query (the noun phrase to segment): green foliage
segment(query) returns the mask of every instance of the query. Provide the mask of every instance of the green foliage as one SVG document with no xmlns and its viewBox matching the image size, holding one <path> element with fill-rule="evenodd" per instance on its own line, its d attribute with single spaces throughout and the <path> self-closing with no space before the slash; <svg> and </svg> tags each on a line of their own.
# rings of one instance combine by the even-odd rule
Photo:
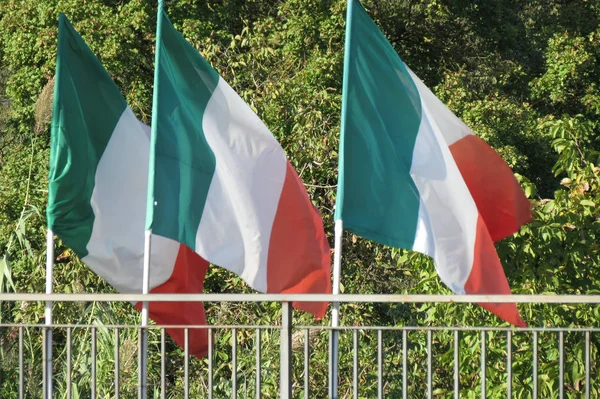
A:
<svg viewBox="0 0 600 399">
<path fill-rule="evenodd" d="M 501 154 L 514 171 L 533 204 L 534 220 L 512 237 L 496 244 L 514 293 L 593 294 L 600 288 L 600 127 L 597 122 L 600 111 L 600 6 L 590 0 L 498 0 L 486 2 L 459 0 L 377 0 L 364 3 L 402 58 L 449 107 Z M 64 11 L 105 66 L 140 119 L 150 122 L 156 12 L 154 1 L 5 0 L 0 2 L 0 290 L 42 293 L 44 286 L 45 211 L 49 137 L 43 121 L 36 120 L 35 104 L 55 70 L 57 13 Z M 321 212 L 329 235 L 333 230 L 344 37 L 345 0 L 260 0 L 206 1 L 180 0 L 166 3 L 173 23 L 257 112 L 280 141 Z M 429 258 L 404 250 L 387 248 L 346 233 L 343 240 L 342 292 L 351 293 L 449 293 L 440 281 Z M 476 305 L 428 304 L 368 304 L 346 304 L 341 308 L 342 325 L 433 326 L 506 326 Z M 138 324 L 138 315 L 129 304 L 54 304 L 55 320 L 59 323 L 85 323 L 96 327 L 99 396 L 110 398 L 114 347 L 108 323 Z M 56 292 L 108 292 L 112 289 L 57 240 L 54 285 Z M 532 326 L 594 326 L 600 322 L 600 307 L 521 305 L 522 316 Z M 210 324 L 278 324 L 281 312 L 277 304 L 206 304 Z M 314 322 L 308 315 L 295 312 L 295 324 L 311 326 L 311 397 L 326 397 L 327 333 L 316 328 L 331 321 Z M 481 333 L 463 332 L 461 343 L 461 398 L 481 397 L 480 375 Z M 538 335 L 540 398 L 558 398 L 557 332 L 545 332 Z M 435 397 L 452 397 L 453 332 L 433 333 Z M 89 397 L 91 384 L 89 343 L 91 328 L 72 329 L 74 397 Z M 486 334 L 489 397 L 502 397 L 506 386 L 506 337 L 498 331 Z M 529 397 L 531 382 L 532 333 L 514 333 L 513 397 Z M 427 335 L 417 330 L 408 334 L 409 397 L 424 397 Z M 566 397 L 578 398 L 583 393 L 583 334 L 570 332 L 564 336 L 566 354 Z M 361 397 L 375 397 L 377 332 L 358 330 Z M 16 397 L 18 347 L 13 343 L 19 329 L 2 329 L 0 350 L 2 379 L 0 398 Z M 388 397 L 400 396 L 402 336 L 399 332 L 387 331 L 382 335 Z M 276 397 L 278 382 L 278 331 L 265 329 L 260 337 L 263 351 L 263 397 Z M 27 396 L 41 397 L 41 340 L 38 328 L 25 328 Z M 239 394 L 253 395 L 254 330 L 237 330 Z M 215 334 L 215 396 L 230 396 L 231 329 Z M 122 396 L 136 397 L 136 329 L 120 331 Z M 43 304 L 3 302 L 0 306 L 2 322 L 39 323 L 43 318 Z M 212 267 L 205 282 L 207 292 L 250 292 L 242 280 L 223 270 Z M 167 385 L 173 397 L 182 397 L 183 351 L 168 341 Z M 346 398 L 352 378 L 352 332 L 341 334 L 341 391 Z M 65 393 L 66 330 L 55 331 L 58 392 Z M 206 397 L 206 360 L 191 359 L 192 397 Z M 151 332 L 150 386 L 158 388 L 160 334 Z M 296 334 L 294 389 L 299 396 L 303 383 L 301 346 L 305 336 L 299 330 Z M 591 339 L 592 374 L 597 374 L 598 342 Z M 594 386 L 591 397 L 600 395 Z"/>
<path fill-rule="evenodd" d="M 550 39 L 546 56 L 547 68 L 541 77 L 532 81 L 532 94 L 535 99 L 544 102 L 548 106 L 553 108 L 553 112 L 574 115 L 579 113 L 597 117 L 600 113 L 600 89 L 598 85 L 600 78 L 600 29 L 585 36 L 571 34 L 567 32 L 557 33 Z"/>
</svg>

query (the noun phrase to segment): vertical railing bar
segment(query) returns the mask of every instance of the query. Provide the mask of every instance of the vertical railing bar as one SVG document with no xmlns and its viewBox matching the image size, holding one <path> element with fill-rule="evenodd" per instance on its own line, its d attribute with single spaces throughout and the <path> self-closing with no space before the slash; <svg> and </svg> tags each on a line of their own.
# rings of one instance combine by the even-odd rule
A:
<svg viewBox="0 0 600 399">
<path fill-rule="evenodd" d="M 486 340 L 486 332 L 484 329 L 481 333 L 481 395 L 482 399 L 486 399 L 486 353 L 487 349 Z"/>
<path fill-rule="evenodd" d="M 184 385 L 184 395 L 185 399 L 189 399 L 190 390 L 189 387 L 189 329 L 185 327 L 184 332 L 184 380 L 185 378 Z"/>
<path fill-rule="evenodd" d="M 428 399 L 433 399 L 432 366 L 432 331 L 427 329 L 427 387 Z"/>
<path fill-rule="evenodd" d="M 562 330 L 559 333 L 559 399 L 564 399 L 564 334 Z"/>
<path fill-rule="evenodd" d="M 354 329 L 353 332 L 353 399 L 358 399 L 358 347 L 359 343 L 358 338 L 358 330 Z"/>
<path fill-rule="evenodd" d="M 66 344 L 67 348 L 66 357 L 67 357 L 67 361 L 66 368 L 67 366 L 66 375 L 66 399 L 72 399 L 72 327 L 67 327 L 67 340 Z"/>
<path fill-rule="evenodd" d="M 211 327 L 208 330 L 208 399 L 213 399 L 213 331 Z"/>
<path fill-rule="evenodd" d="M 333 329 L 329 331 L 328 342 L 328 374 L 329 378 L 328 385 L 328 399 L 338 399 L 333 397 L 333 357 L 334 353 L 333 348 L 333 336 L 334 332 Z"/>
<path fill-rule="evenodd" d="M 42 353 L 42 390 L 44 399 L 52 399 L 52 385 L 53 381 L 52 368 L 52 335 L 51 322 L 46 321 L 45 327 L 41 328 L 43 344 Z M 50 307 L 51 302 L 47 302 L 46 316 L 47 318 Z M 51 313 L 49 317 L 51 318 Z"/>
<path fill-rule="evenodd" d="M 145 399 L 147 394 L 146 390 L 145 368 L 148 364 L 145 364 L 145 356 L 142 354 L 146 347 L 143 342 L 147 342 L 147 330 L 141 325 L 138 330 L 138 394 L 138 399 Z"/>
<path fill-rule="evenodd" d="M 310 331 L 307 327 L 305 330 L 304 354 L 304 393 L 305 399 L 309 399 L 310 397 L 310 361 L 309 363 L 310 357 Z"/>
<path fill-rule="evenodd" d="M 47 366 L 46 368 L 47 360 L 47 348 L 48 350 L 46 334 L 47 336 L 47 329 L 42 327 L 42 342 L 44 342 L 42 349 L 42 357 L 43 361 L 42 374 L 42 390 L 44 399 L 52 399 L 47 397 L 47 378 L 48 380 L 47 371 Z"/>
<path fill-rule="evenodd" d="M 24 399 L 24 327 L 20 326 L 19 329 L 19 399 Z"/>
<path fill-rule="evenodd" d="M 256 373 L 255 385 L 256 395 L 256 399 L 261 399 L 261 373 L 262 369 L 261 350 L 261 329 L 257 327 L 256 332 L 256 341 L 255 345 L 256 349 L 256 367 L 255 365 Z"/>
<path fill-rule="evenodd" d="M 533 335 L 533 345 L 532 349 L 533 353 L 533 386 L 532 399 L 537 399 L 538 395 L 538 332 L 534 330 Z"/>
<path fill-rule="evenodd" d="M 49 321 L 47 329 L 45 327 L 46 335 L 44 341 L 44 346 L 48 345 L 47 346 L 46 355 L 43 368 L 46 372 L 46 386 L 44 392 L 44 397 L 48 399 L 53 399 L 53 383 L 54 379 L 53 370 L 53 335 L 52 320 Z M 51 311 L 51 304 L 47 302 L 46 314 Z M 50 310 L 48 309 L 50 306 Z"/>
<path fill-rule="evenodd" d="M 402 329 L 402 343 L 403 347 L 402 352 L 402 395 L 403 399 L 408 399 L 408 390 L 407 377 L 408 373 L 407 366 L 407 347 L 408 349 L 407 341 L 408 335 L 406 329 Z"/>
<path fill-rule="evenodd" d="M 460 331 L 455 329 L 454 334 L 454 399 L 460 399 L 460 341 L 459 343 L 460 335 Z"/>
<path fill-rule="evenodd" d="M 512 399 L 512 331 L 508 329 L 507 334 L 507 398 Z"/>
<path fill-rule="evenodd" d="M 161 399 L 166 399 L 167 395 L 166 394 L 166 332 L 165 328 L 161 328 L 161 377 L 160 375 L 161 383 Z"/>
<path fill-rule="evenodd" d="M 292 399 L 292 333 L 293 323 L 292 304 L 289 302 L 282 302 L 282 321 L 280 333 L 280 399 Z"/>
<path fill-rule="evenodd" d="M 120 394 L 120 345 L 119 328 L 115 326 L 114 335 L 114 353 L 115 363 L 114 370 L 115 390 L 114 388 L 115 399 L 118 399 Z"/>
<path fill-rule="evenodd" d="M 585 398 L 588 399 L 590 398 L 590 390 L 591 392 L 590 383 L 590 332 L 589 330 L 585 332 L 585 383 L 586 389 Z"/>
<path fill-rule="evenodd" d="M 96 388 L 97 379 L 96 360 L 97 356 L 96 339 L 96 335 L 97 331 L 95 327 L 92 327 L 91 332 L 91 362 L 92 360 L 91 367 L 92 380 L 91 389 L 91 395 L 92 399 L 96 399 L 97 395 Z"/>
<path fill-rule="evenodd" d="M 377 341 L 378 351 L 377 355 L 378 367 L 378 380 L 377 384 L 378 392 L 378 399 L 383 399 L 383 341 L 383 332 L 380 328 L 377 331 Z"/>
<path fill-rule="evenodd" d="M 238 388 L 237 383 L 237 329 L 232 327 L 232 336 L 231 340 L 232 350 L 232 399 L 237 399 L 237 392 Z"/>
</svg>

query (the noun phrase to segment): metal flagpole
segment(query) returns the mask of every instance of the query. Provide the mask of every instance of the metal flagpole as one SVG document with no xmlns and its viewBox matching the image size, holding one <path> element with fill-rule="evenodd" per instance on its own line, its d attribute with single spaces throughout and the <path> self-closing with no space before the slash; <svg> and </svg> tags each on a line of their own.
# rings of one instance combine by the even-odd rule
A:
<svg viewBox="0 0 600 399">
<path fill-rule="evenodd" d="M 337 327 L 339 327 L 339 302 L 334 302 L 332 305 L 332 343 L 331 374 L 330 378 L 331 382 L 331 387 L 330 398 L 337 399 L 338 395 L 338 344 L 339 344 Z M 336 220 L 334 230 L 335 235 L 334 252 L 333 279 L 332 293 L 336 295 L 340 293 L 341 265 L 342 240 L 343 226 L 343 220 Z"/>
<path fill-rule="evenodd" d="M 149 305 L 148 301 L 143 301 L 141 316 L 141 335 L 139 375 L 139 390 L 138 395 L 139 399 L 146 399 L 147 395 L 147 354 L 148 332 L 147 328 L 149 319 Z M 142 288 L 142 294 L 144 295 L 149 294 L 150 261 L 151 247 L 151 230 L 145 230 L 144 255 L 143 273 Z"/>
<path fill-rule="evenodd" d="M 141 335 L 139 364 L 139 384 L 138 399 L 146 399 L 147 395 L 147 370 L 148 366 L 147 362 L 148 358 L 147 352 L 148 340 L 149 302 L 144 300 L 142 304 L 141 321 Z M 154 81 L 152 112 L 152 127 L 150 151 L 150 164 L 153 161 L 152 146 L 155 134 L 156 113 L 159 69 L 158 68 L 160 53 L 161 27 L 162 15 L 164 8 L 164 0 L 158 0 L 156 36 Z M 142 292 L 143 296 L 149 294 L 150 280 L 151 248 L 151 243 L 152 229 L 147 229 L 144 235 L 144 260 L 143 269 Z M 149 199 L 153 197 L 151 178 L 149 174 L 148 179 L 148 193 Z M 149 164 L 149 170 L 152 170 L 153 165 Z"/>
<path fill-rule="evenodd" d="M 348 77 L 350 60 L 351 42 L 351 28 L 353 0 L 347 0 L 345 44 L 344 53 L 344 65 L 342 89 L 342 100 L 339 157 L 338 182 L 337 197 L 336 195 L 335 225 L 334 229 L 335 237 L 332 293 L 336 295 L 340 294 L 342 241 L 343 228 L 342 213 L 344 191 L 344 172 L 343 163 L 345 120 L 347 110 L 345 97 L 348 90 Z M 332 303 L 332 322 L 330 370 L 330 399 L 338 399 L 339 343 L 339 332 L 337 328 L 339 325 L 339 302 Z"/>
<path fill-rule="evenodd" d="M 45 323 L 46 327 L 45 342 L 45 355 L 44 363 L 46 379 L 46 385 L 45 398 L 52 399 L 53 395 L 53 378 L 52 331 L 51 327 L 52 323 L 52 301 L 46 301 L 45 312 Z M 49 229 L 47 229 L 46 256 L 46 294 L 52 294 L 53 290 L 53 274 L 54 252 L 54 237 L 53 232 Z"/>
<path fill-rule="evenodd" d="M 342 100 L 340 134 L 339 160 L 338 175 L 338 186 L 336 199 L 335 222 L 334 231 L 335 235 L 334 256 L 332 293 L 336 295 L 340 294 L 341 265 L 342 245 L 343 223 L 342 219 L 343 215 L 342 209 L 344 200 L 344 171 L 343 162 L 345 121 L 347 112 L 346 101 L 345 97 L 348 92 L 348 79 L 351 47 L 351 29 L 353 2 L 355 0 L 347 0 L 345 44 L 344 53 L 344 65 L 342 89 Z M 338 301 L 332 304 L 332 322 L 330 372 L 330 399 L 338 399 L 339 339 L 339 305 Z"/>
</svg>

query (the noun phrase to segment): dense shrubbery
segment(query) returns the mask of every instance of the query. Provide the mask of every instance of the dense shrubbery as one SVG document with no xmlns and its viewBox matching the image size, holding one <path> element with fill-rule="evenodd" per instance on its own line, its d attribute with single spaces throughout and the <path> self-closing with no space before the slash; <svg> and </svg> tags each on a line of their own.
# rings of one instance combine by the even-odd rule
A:
<svg viewBox="0 0 600 399">
<path fill-rule="evenodd" d="M 534 205 L 535 220 L 497 246 L 514 293 L 592 294 L 600 289 L 600 125 L 600 6 L 593 1 L 525 0 L 466 1 L 462 0 L 376 0 L 365 2 L 371 14 L 404 60 L 469 126 L 496 149 L 513 168 Z M 35 104 L 55 68 L 57 12 L 65 12 L 106 67 L 139 117 L 149 123 L 156 7 L 148 1 L 6 0 L 0 2 L 0 257 L 0 288 L 4 291 L 43 292 L 44 277 L 45 211 L 49 137 L 46 120 L 35 120 Z M 332 218 L 335 193 L 343 52 L 345 0 L 254 0 L 212 1 L 176 0 L 166 6 L 174 24 L 256 111 L 282 144 L 323 215 L 328 233 L 333 233 Z M 355 293 L 446 293 L 427 257 L 379 246 L 348 234 L 344 239 L 343 291 Z M 475 306 L 363 304 L 342 307 L 342 324 L 429 325 L 501 325 L 499 320 Z M 57 241 L 57 263 L 54 280 L 56 292 L 108 292 L 110 287 L 81 264 L 71 251 Z M 600 321 L 599 307 L 522 305 L 523 318 L 532 326 L 597 326 Z M 137 315 L 129 305 L 82 304 L 78 306 L 55 305 L 56 322 L 137 323 Z M 247 305 L 209 306 L 209 319 L 216 323 L 274 322 L 280 315 L 275 305 Z M 541 397 L 550 398 L 556 394 L 556 345 L 551 338 L 540 343 Z M 574 353 L 566 379 L 568 396 L 579 397 L 582 385 L 580 336 L 568 335 L 564 344 Z M 3 304 L 1 315 L 3 322 L 39 323 L 43 315 L 42 304 Z M 238 292 L 247 290 L 240 279 L 214 267 L 205 285 L 210 292 Z M 326 337 L 321 335 L 314 341 L 316 374 L 326 372 Z M 80 350 L 79 394 L 89 389 L 89 355 Z M 14 377 L 14 347 L 3 341 L 2 373 Z M 440 362 L 451 353 L 452 334 L 436 334 Z M 490 364 L 499 363 L 506 345 L 489 337 Z M 415 335 L 410 357 L 413 363 L 423 358 L 424 336 Z M 474 334 L 461 349 L 464 357 L 478 355 L 479 337 Z M 15 397 L 15 378 L 2 378 L 1 398 Z M 516 356 L 514 372 L 530 376 L 530 359 Z M 229 336 L 218 336 L 216 350 L 225 361 Z M 477 394 L 479 385 L 468 380 L 462 381 L 465 398 Z M 525 396 L 531 382 L 523 378 L 514 384 L 517 397 Z M 436 386 L 451 386 L 451 373 L 436 373 Z M 276 350 L 277 335 L 263 335 L 263 347 Z M 172 387 L 176 385 L 182 369 L 174 362 L 170 367 Z M 460 371 L 475 376 L 477 365 L 464 362 Z M 325 396 L 323 384 L 315 379 L 313 397 Z M 361 381 L 365 390 L 375 389 L 368 372 Z M 135 341 L 135 334 L 122 334 L 123 348 Z M 385 340 L 391 352 L 399 346 L 398 336 Z M 40 342 L 30 342 L 33 358 L 41 353 Z M 490 371 L 490 383 L 502 388 L 501 378 Z M 368 362 L 373 350 L 361 348 L 361 360 Z M 111 380 L 110 365 L 104 365 L 99 374 Z M 296 314 L 298 323 L 311 324 L 309 316 Z M 112 356 L 110 340 L 103 336 L 107 356 Z M 74 330 L 74 337 L 87 337 L 89 330 Z M 597 359 L 597 338 L 592 339 L 592 357 Z M 421 389 L 422 381 L 415 377 L 411 389 Z M 132 373 L 123 383 L 135 384 L 136 372 Z M 365 342 L 374 342 L 376 335 L 362 334 Z M 527 352 L 527 336 L 517 337 Z M 39 395 L 39 386 L 28 387 L 33 396 Z M 57 345 L 64 344 L 64 334 L 58 332 Z M 342 345 L 349 345 L 352 337 L 344 335 Z M 350 377 L 351 370 L 342 369 L 343 376 Z M 3 340 L 12 332 L 2 329 Z M 394 354 L 387 361 L 398 364 Z M 392 397 L 396 388 L 387 387 Z"/>
</svg>

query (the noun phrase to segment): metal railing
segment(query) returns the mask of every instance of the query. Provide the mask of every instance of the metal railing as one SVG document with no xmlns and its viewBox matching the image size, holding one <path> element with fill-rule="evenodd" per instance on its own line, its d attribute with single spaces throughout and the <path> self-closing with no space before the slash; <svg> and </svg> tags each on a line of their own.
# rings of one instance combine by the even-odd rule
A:
<svg viewBox="0 0 600 399">
<path fill-rule="evenodd" d="M 0 294 L 1 302 L 52 302 L 66 304 L 76 302 L 196 301 L 222 303 L 231 302 L 281 302 L 281 319 L 276 325 L 167 326 L 184 329 L 185 345 L 180 351 L 167 338 L 165 326 L 152 325 L 144 328 L 150 334 L 148 398 L 300 398 L 357 398 L 361 397 L 422 398 L 500 397 L 557 398 L 592 398 L 598 395 L 594 382 L 597 372 L 597 344 L 600 328 L 547 327 L 511 328 L 460 326 L 343 326 L 336 329 L 340 333 L 339 392 L 331 391 L 331 327 L 323 325 L 293 325 L 291 302 L 297 301 L 335 301 L 343 303 L 443 303 L 500 302 L 560 304 L 600 304 L 600 296 L 550 296 L 340 295 L 210 294 L 178 295 L 156 294 L 147 295 L 111 294 Z M 135 369 L 139 360 L 141 327 L 137 325 L 99 324 L 54 324 L 49 327 L 42 324 L 4 323 L 0 326 L 2 341 L 2 368 L 0 386 L 5 397 L 42 397 L 48 383 L 53 383 L 56 398 L 93 397 L 133 398 L 140 396 Z M 189 350 L 189 332 L 197 328 L 208 329 L 209 349 L 206 359 L 191 357 Z M 46 376 L 44 336 L 52 330 L 54 353 L 52 374 Z M 41 359 L 36 357 L 37 346 L 44 352 Z"/>
</svg>

